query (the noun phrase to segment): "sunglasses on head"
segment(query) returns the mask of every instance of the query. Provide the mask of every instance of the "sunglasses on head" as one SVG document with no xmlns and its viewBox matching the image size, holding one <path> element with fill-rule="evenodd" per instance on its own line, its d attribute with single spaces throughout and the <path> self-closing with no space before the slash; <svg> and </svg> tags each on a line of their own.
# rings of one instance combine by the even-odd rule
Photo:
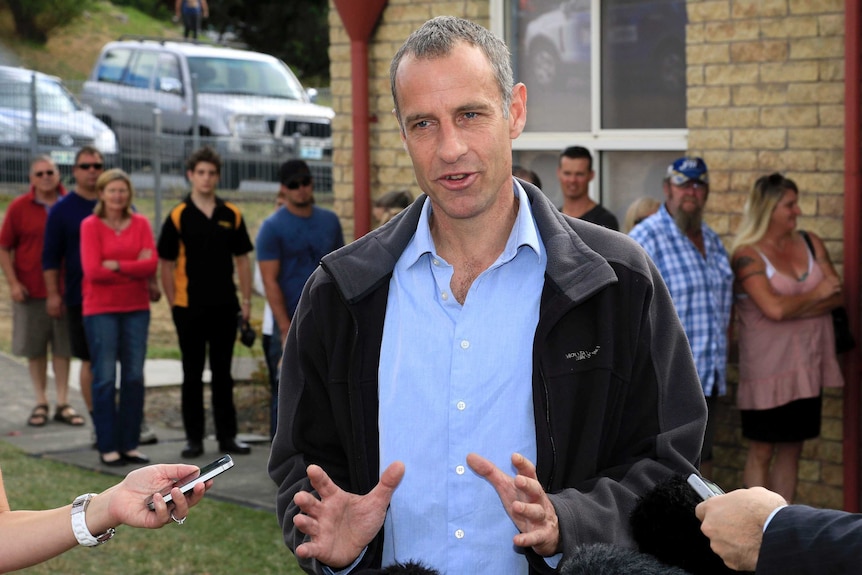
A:
<svg viewBox="0 0 862 575">
<path fill-rule="evenodd" d="M 48 176 L 49 177 L 54 176 L 55 172 L 54 170 L 46 170 L 44 171 L 39 171 L 34 173 L 35 177 L 40 178 L 44 176 Z"/>
<path fill-rule="evenodd" d="M 82 163 L 75 166 L 80 169 L 87 170 L 91 169 L 100 170 L 104 168 L 104 164 L 100 163 Z"/>
<path fill-rule="evenodd" d="M 285 184 L 285 187 L 290 190 L 295 190 L 301 187 L 304 187 L 310 185 L 312 180 L 311 176 L 306 176 L 302 178 L 297 180 L 292 180 Z"/>
</svg>

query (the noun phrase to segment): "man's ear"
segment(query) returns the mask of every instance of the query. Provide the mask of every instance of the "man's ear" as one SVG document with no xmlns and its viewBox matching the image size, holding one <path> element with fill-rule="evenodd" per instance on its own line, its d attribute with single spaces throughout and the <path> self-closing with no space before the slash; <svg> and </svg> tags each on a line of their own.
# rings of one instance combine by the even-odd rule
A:
<svg viewBox="0 0 862 575">
<path fill-rule="evenodd" d="M 524 128 L 526 121 L 526 117 L 527 91 L 526 86 L 522 83 L 517 83 L 513 88 L 511 102 L 509 109 L 510 137 L 513 140 L 520 136 Z"/>
</svg>

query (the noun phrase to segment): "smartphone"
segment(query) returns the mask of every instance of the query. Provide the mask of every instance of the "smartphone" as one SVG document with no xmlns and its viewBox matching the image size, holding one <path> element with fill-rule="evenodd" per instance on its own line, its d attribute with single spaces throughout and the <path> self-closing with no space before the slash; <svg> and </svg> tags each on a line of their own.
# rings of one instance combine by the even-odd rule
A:
<svg viewBox="0 0 862 575">
<path fill-rule="evenodd" d="M 724 494 L 724 492 L 717 484 L 702 477 L 695 473 L 693 473 L 688 476 L 687 482 L 702 499 L 705 500 L 714 496 Z"/>
<path fill-rule="evenodd" d="M 179 487 L 182 493 L 184 494 L 193 489 L 195 485 L 211 479 L 233 467 L 234 463 L 230 455 L 226 454 L 224 456 L 203 467 L 198 471 L 188 475 L 178 480 L 172 485 L 164 489 L 160 492 L 166 503 L 170 503 L 172 500 L 171 490 L 175 487 Z M 152 495 L 146 499 L 147 506 L 152 510 L 155 508 Z"/>
</svg>

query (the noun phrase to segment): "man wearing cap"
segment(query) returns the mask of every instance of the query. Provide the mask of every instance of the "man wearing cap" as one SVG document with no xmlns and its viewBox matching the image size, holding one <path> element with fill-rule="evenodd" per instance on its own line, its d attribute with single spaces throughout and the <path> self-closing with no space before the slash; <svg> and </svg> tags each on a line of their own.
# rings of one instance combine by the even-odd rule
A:
<svg viewBox="0 0 862 575">
<path fill-rule="evenodd" d="M 653 260 L 669 289 L 677 312 L 688 338 L 708 407 L 708 420 L 701 457 L 701 472 L 707 476 L 711 476 L 714 427 L 713 409 L 716 397 L 726 393 L 727 332 L 731 314 L 733 276 L 728 257 L 719 237 L 703 220 L 703 213 L 709 192 L 709 177 L 706 163 L 699 157 L 682 157 L 673 162 L 668 168 L 663 184 L 666 201 L 656 213 L 642 222 L 631 231 L 630 236 L 643 246 Z"/>
<path fill-rule="evenodd" d="M 266 353 L 268 365 L 275 368 L 280 360 L 285 339 L 303 287 L 323 256 L 343 246 L 344 242 L 340 221 L 334 212 L 315 206 L 313 191 L 313 179 L 308 165 L 302 160 L 295 159 L 284 162 L 280 169 L 280 188 L 278 194 L 282 206 L 262 223 L 256 241 L 257 259 L 267 301 L 272 311 L 273 320 L 272 333 Z M 272 386 L 273 416 L 277 400 L 277 384 Z M 274 418 L 271 431 L 274 432 Z"/>
</svg>

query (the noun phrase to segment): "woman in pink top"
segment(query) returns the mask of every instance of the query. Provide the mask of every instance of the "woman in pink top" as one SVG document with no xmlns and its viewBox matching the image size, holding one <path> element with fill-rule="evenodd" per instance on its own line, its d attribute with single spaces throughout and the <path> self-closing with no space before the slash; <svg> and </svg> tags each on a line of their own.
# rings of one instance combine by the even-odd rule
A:
<svg viewBox="0 0 862 575">
<path fill-rule="evenodd" d="M 763 486 L 779 493 L 789 502 L 793 498 L 797 482 L 798 463 L 804 440 L 820 434 L 822 387 L 842 387 L 843 381 L 837 359 L 830 311 L 842 304 L 841 283 L 821 239 L 811 233 L 812 251 L 796 226 L 801 211 L 798 202 L 798 188 L 792 180 L 775 173 L 758 179 L 748 199 L 738 233 L 731 247 L 731 261 L 734 268 L 739 340 L 739 376 L 738 405 L 741 412 L 743 436 L 750 440 L 743 478 L 746 487 Z"/>
<path fill-rule="evenodd" d="M 93 419 L 102 463 L 109 466 L 118 466 L 127 463 L 146 463 L 150 460 L 138 450 L 140 428 L 143 415 L 144 395 L 143 372 L 150 316 L 148 280 L 156 273 L 157 259 L 152 231 L 148 219 L 132 212 L 133 188 L 128 175 L 118 168 L 103 173 L 97 181 L 98 201 L 93 215 L 86 218 L 81 225 L 81 256 L 83 272 L 82 288 L 84 325 L 90 350 L 93 374 Z M 121 363 L 119 403 L 116 400 L 116 361 Z"/>
</svg>

